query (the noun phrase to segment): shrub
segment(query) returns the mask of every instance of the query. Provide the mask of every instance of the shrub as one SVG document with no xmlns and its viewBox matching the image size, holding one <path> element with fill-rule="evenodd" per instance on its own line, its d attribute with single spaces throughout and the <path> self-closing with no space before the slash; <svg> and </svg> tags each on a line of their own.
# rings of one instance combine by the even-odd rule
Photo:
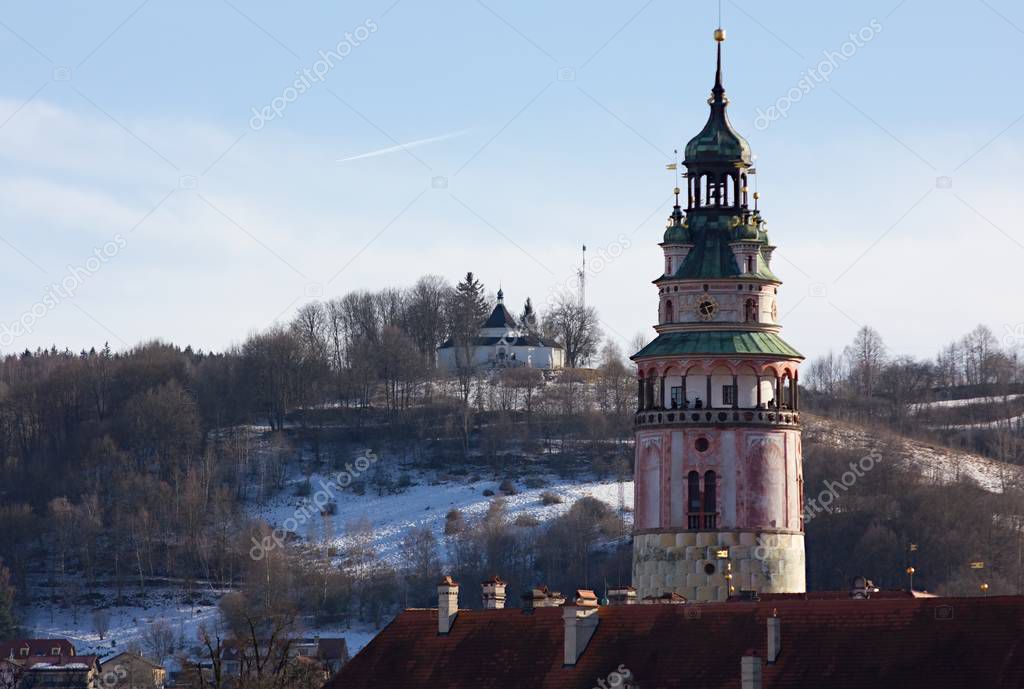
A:
<svg viewBox="0 0 1024 689">
<path fill-rule="evenodd" d="M 311 484 L 308 478 L 306 480 L 296 486 L 295 495 L 301 497 L 307 497 L 311 495 L 312 489 Z"/>
<path fill-rule="evenodd" d="M 504 494 L 509 495 L 516 495 L 518 491 L 514 482 L 510 479 L 505 479 L 500 483 L 499 488 Z"/>
<path fill-rule="evenodd" d="M 536 516 L 528 513 L 522 513 L 517 516 L 514 522 L 514 526 L 520 527 L 531 528 L 539 526 L 541 522 Z"/>
<path fill-rule="evenodd" d="M 445 535 L 450 535 L 462 532 L 466 527 L 466 523 L 463 515 L 461 511 L 457 509 L 452 509 L 447 513 L 444 531 Z"/>
<path fill-rule="evenodd" d="M 541 503 L 546 506 L 563 503 L 563 498 L 558 494 L 548 491 L 546 491 L 540 494 Z"/>
<path fill-rule="evenodd" d="M 524 485 L 529 489 L 536 489 L 541 488 L 547 485 L 546 481 L 538 477 L 529 477 L 524 480 Z"/>
<path fill-rule="evenodd" d="M 489 489 L 486 489 L 482 492 L 483 496 L 487 497 L 494 496 L 495 494 L 493 490 Z"/>
</svg>

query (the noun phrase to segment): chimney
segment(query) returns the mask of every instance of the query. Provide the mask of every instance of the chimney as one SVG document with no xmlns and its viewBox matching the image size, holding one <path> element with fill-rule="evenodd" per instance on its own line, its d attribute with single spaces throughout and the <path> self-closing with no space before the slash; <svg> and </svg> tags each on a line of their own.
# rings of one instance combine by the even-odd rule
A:
<svg viewBox="0 0 1024 689">
<path fill-rule="evenodd" d="M 534 587 L 529 591 L 522 595 L 524 612 L 528 612 L 536 608 L 555 607 L 560 607 L 566 602 L 560 592 L 551 592 L 546 585 L 540 585 Z"/>
<path fill-rule="evenodd" d="M 862 576 L 855 576 L 851 584 L 850 597 L 853 599 L 869 599 L 872 593 L 876 593 L 880 590 L 874 585 L 872 581 Z"/>
<path fill-rule="evenodd" d="M 762 689 L 762 659 L 756 655 L 755 651 L 750 651 L 741 658 L 741 689 Z"/>
<path fill-rule="evenodd" d="M 504 609 L 506 600 L 506 583 L 497 576 L 493 576 L 482 583 L 482 603 L 484 609 Z"/>
<path fill-rule="evenodd" d="M 564 640 L 564 664 L 568 666 L 574 666 L 582 654 L 594 633 L 598 623 L 598 603 L 596 595 L 590 590 L 577 590 L 573 605 L 563 605 L 563 618 L 565 627 Z"/>
<path fill-rule="evenodd" d="M 453 580 L 451 576 L 444 576 L 437 588 L 438 594 L 438 633 L 442 635 L 448 634 L 451 628 L 458 611 L 458 602 L 459 584 Z"/>
<path fill-rule="evenodd" d="M 774 664 L 779 655 L 781 650 L 781 622 L 779 618 L 774 615 L 775 611 L 773 611 L 773 616 L 767 619 L 767 657 L 766 659 L 769 664 Z"/>
<path fill-rule="evenodd" d="M 615 605 L 632 605 L 637 604 L 637 596 L 636 589 L 631 586 L 617 586 L 608 590 L 607 594 L 610 604 Z"/>
</svg>

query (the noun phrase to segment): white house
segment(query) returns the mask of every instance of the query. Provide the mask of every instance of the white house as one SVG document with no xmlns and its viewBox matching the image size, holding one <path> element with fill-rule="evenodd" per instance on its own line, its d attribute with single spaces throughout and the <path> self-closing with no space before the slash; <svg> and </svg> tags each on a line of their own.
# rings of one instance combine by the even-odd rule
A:
<svg viewBox="0 0 1024 689">
<path fill-rule="evenodd" d="M 521 328 L 505 306 L 503 291 L 499 290 L 497 304 L 489 317 L 482 325 L 469 353 L 463 351 L 450 339 L 438 348 L 438 366 L 444 370 L 453 371 L 467 359 L 473 368 L 503 368 L 524 366 L 542 369 L 559 369 L 565 366 L 565 353 L 562 347 L 552 342 L 547 342 Z"/>
</svg>

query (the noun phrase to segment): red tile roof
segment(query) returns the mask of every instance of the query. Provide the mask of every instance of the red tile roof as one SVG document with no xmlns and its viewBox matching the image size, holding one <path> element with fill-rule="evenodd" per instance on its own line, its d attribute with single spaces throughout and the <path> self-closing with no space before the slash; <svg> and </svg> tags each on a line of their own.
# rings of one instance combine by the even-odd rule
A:
<svg viewBox="0 0 1024 689">
<path fill-rule="evenodd" d="M 75 656 L 75 648 L 68 639 L 58 638 L 51 639 L 20 639 L 0 641 L 0 657 L 8 658 L 13 655 L 15 659 L 27 657 L 22 652 L 23 647 L 29 649 L 27 656 L 48 656 L 53 655 L 53 648 L 59 648 L 59 655 Z"/>
<path fill-rule="evenodd" d="M 64 655 L 57 656 L 37 656 L 27 659 L 24 663 L 24 667 L 29 670 L 64 670 L 87 669 L 98 665 L 99 660 L 97 656 L 93 655 L 70 656 Z"/>
<path fill-rule="evenodd" d="M 408 610 L 402 613 L 330 680 L 329 689 L 389 688 L 476 689 L 590 689 L 623 664 L 642 688 L 739 688 L 741 657 L 752 649 L 762 658 L 766 657 L 766 619 L 775 613 L 781 620 L 781 653 L 776 663 L 764 667 L 764 689 L 859 689 L 888 687 L 942 689 L 1018 689 L 1024 685 L 1024 597 L 951 599 L 881 598 L 868 600 L 781 600 L 708 604 L 611 606 L 600 608 L 597 630 L 575 667 L 563 667 L 563 622 L 561 609 L 543 608 L 526 613 L 516 609 L 460 611 L 448 635 L 438 636 L 436 610 Z"/>
</svg>

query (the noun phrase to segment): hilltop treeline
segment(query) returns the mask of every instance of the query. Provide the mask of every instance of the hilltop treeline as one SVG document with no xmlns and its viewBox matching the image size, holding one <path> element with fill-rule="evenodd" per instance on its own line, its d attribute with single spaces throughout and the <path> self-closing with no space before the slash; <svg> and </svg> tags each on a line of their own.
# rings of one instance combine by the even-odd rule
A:
<svg viewBox="0 0 1024 689">
<path fill-rule="evenodd" d="M 979 452 L 1006 462 L 1024 464 L 1024 362 L 1020 339 L 1009 337 L 1000 342 L 988 327 L 981 325 L 960 339 L 944 347 L 934 359 L 920 359 L 891 353 L 878 332 L 869 327 L 861 327 L 852 343 L 839 353 L 832 352 L 813 360 L 804 369 L 801 383 L 809 390 L 803 398 L 804 408 L 838 418 L 865 424 L 880 424 L 901 433 Z"/>
<path fill-rule="evenodd" d="M 568 453 L 585 446 L 608 468 L 625 456 L 635 388 L 623 354 L 611 344 L 601 349 L 596 314 L 568 298 L 557 299 L 546 313 L 535 313 L 528 301 L 520 317 L 525 327 L 561 342 L 560 325 L 579 317 L 589 326 L 571 333 L 574 362 L 594 368 L 567 370 L 552 378 L 525 368 L 490 373 L 462 370 L 450 375 L 435 369 L 434 351 L 442 341 L 470 338 L 493 306 L 472 273 L 455 286 L 428 275 L 409 288 L 357 293 L 303 306 L 292 321 L 250 334 L 240 345 L 214 354 L 154 341 L 118 353 L 107 347 L 78 352 L 55 349 L 28 351 L 0 359 L 0 555 L 21 595 L 30 576 L 63 590 L 61 604 L 83 599 L 91 584 L 105 578 L 140 584 L 162 577 L 232 586 L 245 578 L 254 524 L 245 518 L 244 505 L 283 488 L 288 463 L 310 455 L 310 467 L 348 460 L 358 448 L 379 447 L 438 468 L 476 461 L 509 471 L 518 461 L 506 453 L 549 443 Z"/>
</svg>

